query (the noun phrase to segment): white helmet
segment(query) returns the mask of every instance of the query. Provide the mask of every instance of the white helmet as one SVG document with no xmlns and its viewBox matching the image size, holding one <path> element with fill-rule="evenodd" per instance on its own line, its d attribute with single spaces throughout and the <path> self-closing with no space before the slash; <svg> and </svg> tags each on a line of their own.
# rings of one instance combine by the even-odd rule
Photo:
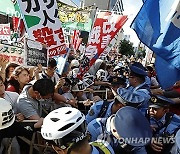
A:
<svg viewBox="0 0 180 154">
<path fill-rule="evenodd" d="M 73 74 L 77 76 L 77 75 L 79 72 L 79 68 L 75 68 L 72 70 Z"/>
<path fill-rule="evenodd" d="M 7 128 L 13 124 L 15 120 L 14 112 L 13 112 L 11 104 L 9 102 L 2 98 L 0 98 L 0 130 L 3 129 Z"/>
<path fill-rule="evenodd" d="M 121 68 L 121 67 L 117 65 L 117 66 L 114 67 L 113 71 L 115 72 L 120 70 Z"/>
<path fill-rule="evenodd" d="M 70 107 L 64 107 L 51 111 L 44 119 L 43 124 L 41 129 L 41 133 L 44 139 L 49 140 L 56 140 L 61 139 L 66 136 L 66 137 L 70 137 L 72 142 L 78 142 L 78 139 L 77 139 L 80 134 L 80 137 L 82 133 L 85 133 L 85 130 L 79 130 L 79 126 L 81 126 L 84 124 L 85 118 L 84 114 L 79 111 L 78 109 Z M 72 139 L 71 133 L 73 133 L 73 134 L 75 138 Z"/>
<path fill-rule="evenodd" d="M 94 84 L 94 83 L 91 79 L 87 78 L 84 78 L 83 81 L 85 87 L 87 88 Z"/>
<path fill-rule="evenodd" d="M 95 76 L 90 74 L 91 73 L 86 72 L 88 73 L 85 73 L 83 78 L 85 79 L 86 78 L 91 79 L 93 82 L 95 78 Z"/>
<path fill-rule="evenodd" d="M 71 69 L 74 68 L 78 68 L 80 65 L 79 61 L 75 59 L 74 58 L 71 62 L 70 67 L 71 65 Z"/>
<path fill-rule="evenodd" d="M 71 90 L 75 92 L 82 91 L 84 91 L 86 89 L 84 84 L 81 80 L 74 86 L 73 86 Z"/>
<path fill-rule="evenodd" d="M 105 71 L 103 69 L 99 69 L 96 74 L 97 79 L 101 81 L 107 81 L 106 75 L 107 76 Z"/>
<path fill-rule="evenodd" d="M 79 68 L 74 68 L 73 70 L 69 71 L 68 75 L 66 76 L 70 79 L 75 78 L 77 78 L 77 74 L 78 74 L 76 69 L 78 69 L 78 73 L 79 72 Z"/>
</svg>

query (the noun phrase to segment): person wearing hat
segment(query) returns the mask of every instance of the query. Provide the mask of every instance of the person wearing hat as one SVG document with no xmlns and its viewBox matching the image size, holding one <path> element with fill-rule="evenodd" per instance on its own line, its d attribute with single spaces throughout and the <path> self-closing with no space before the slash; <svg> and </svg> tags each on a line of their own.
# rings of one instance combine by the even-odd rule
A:
<svg viewBox="0 0 180 154">
<path fill-rule="evenodd" d="M 135 108 L 130 106 L 126 106 L 121 108 L 116 112 L 117 113 L 112 115 L 108 118 L 98 118 L 94 120 L 87 126 L 87 129 L 90 134 L 91 138 L 92 140 L 92 138 L 96 140 L 96 138 L 93 138 L 95 133 L 97 135 L 97 139 L 105 140 L 106 141 L 110 143 L 114 150 L 116 154 L 120 153 L 125 154 L 130 153 L 145 154 L 146 152 L 145 148 L 143 147 L 146 145 L 150 142 L 152 136 L 152 132 L 148 121 L 143 115 L 142 113 Z M 96 123 L 92 124 L 93 121 L 94 121 L 96 120 Z"/>
<path fill-rule="evenodd" d="M 1 146 L 1 141 L 5 138 L 12 138 L 16 136 L 23 136 L 31 139 L 33 132 L 26 129 L 18 122 L 15 119 L 14 111 L 13 111 L 11 103 L 2 98 L 0 98 L 0 144 Z M 40 128 L 42 124 L 43 120 L 42 117 L 38 122 L 34 124 L 32 129 L 36 128 Z M 1 153 L 1 148 L 0 151 Z"/>
<path fill-rule="evenodd" d="M 108 82 L 107 77 L 107 71 L 103 70 L 104 69 L 99 69 L 96 74 L 96 77 L 94 81 L 94 88 L 97 89 L 106 89 L 104 88 L 108 87 L 112 85 Z"/>
<path fill-rule="evenodd" d="M 78 81 L 73 87 L 72 85 L 71 92 L 72 94 L 75 99 L 76 99 L 78 108 L 80 111 L 84 111 L 85 109 L 83 108 L 85 108 L 83 104 L 84 103 L 79 103 L 79 101 L 85 101 L 83 97 L 84 93 L 84 92 L 86 89 L 85 85 L 84 85 L 83 81 L 79 80 Z"/>
<path fill-rule="evenodd" d="M 132 106 L 136 107 L 140 105 L 144 102 L 144 98 L 143 97 L 132 92 L 124 88 L 120 88 L 117 90 L 117 94 L 115 93 L 114 101 L 113 102 L 101 101 L 97 102 L 91 106 L 91 107 L 87 115 L 86 116 L 86 120 L 87 124 L 89 123 L 96 118 L 105 118 L 109 117 L 113 114 L 114 114 L 122 107 L 128 105 L 128 106 Z"/>
<path fill-rule="evenodd" d="M 61 104 L 55 104 L 55 108 L 58 108 L 64 106 L 77 106 L 77 102 L 71 92 L 70 93 L 72 83 L 71 82 L 68 78 L 66 78 L 66 77 L 62 79 L 65 81 L 62 87 L 60 88 L 58 93 L 62 95 L 64 97 L 65 97 L 66 100 L 67 101 Z"/>
<path fill-rule="evenodd" d="M 172 100 L 165 97 L 163 96 L 155 95 L 153 96 L 152 96 L 150 100 L 149 111 L 150 124 L 152 128 L 153 132 L 153 137 L 158 138 L 163 138 L 167 139 L 169 137 L 175 136 L 176 132 L 179 130 L 180 126 L 180 116 L 177 115 L 169 112 L 169 106 L 175 103 Z M 170 143 L 163 142 L 163 140 L 160 142 L 156 142 L 158 141 L 154 140 L 151 145 L 152 150 L 157 152 L 166 153 L 170 152 L 171 149 L 173 145 L 174 144 Z"/>
<path fill-rule="evenodd" d="M 150 87 L 148 83 L 147 85 L 147 79 L 146 81 L 147 77 L 148 79 L 147 74 L 142 64 L 137 62 L 136 62 L 129 67 L 130 68 L 129 81 L 129 87 L 126 88 L 130 90 L 133 92 L 138 94 L 139 95 L 143 96 L 145 100 L 144 103 L 145 104 L 142 104 L 139 110 L 145 115 L 147 112 L 148 108 L 148 104 L 150 97 L 151 92 L 150 91 Z"/>
<path fill-rule="evenodd" d="M 90 143 L 88 141 L 88 137 L 85 126 L 85 118 L 84 114 L 77 109 L 75 108 L 67 107 L 63 107 L 61 108 L 60 108 L 50 112 L 44 119 L 43 124 L 41 129 L 41 133 L 42 137 L 48 141 L 54 150 L 57 154 L 115 154 L 114 151 L 111 146 L 104 141 L 103 142 L 99 141 L 94 142 Z M 54 127 L 49 127 L 49 126 L 53 126 Z"/>
<path fill-rule="evenodd" d="M 114 67 L 113 72 L 115 72 L 115 75 L 118 76 L 123 76 L 124 74 L 125 68 L 123 64 L 124 63 L 119 62 L 121 63 L 119 63 Z"/>
</svg>

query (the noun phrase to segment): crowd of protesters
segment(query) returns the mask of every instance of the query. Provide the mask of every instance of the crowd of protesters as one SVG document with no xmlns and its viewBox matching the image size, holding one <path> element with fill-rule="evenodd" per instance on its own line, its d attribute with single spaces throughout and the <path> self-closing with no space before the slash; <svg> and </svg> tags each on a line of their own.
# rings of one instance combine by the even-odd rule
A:
<svg viewBox="0 0 180 154">
<path fill-rule="evenodd" d="M 71 53 L 65 65 L 62 75 L 57 73 L 57 64 L 55 59 L 49 58 L 47 67 L 43 68 L 40 64 L 36 67 L 30 68 L 11 63 L 2 57 L 0 64 L 1 67 L 0 76 L 0 153 L 8 152 L 10 144 L 11 154 L 25 153 L 29 153 L 29 147 L 18 137 L 21 136 L 31 140 L 34 132 L 41 132 L 43 143 L 46 148 L 46 142 L 53 147 L 47 150 L 44 148 L 44 152 L 63 154 L 108 154 L 135 153 L 140 154 L 153 153 L 165 154 L 167 153 L 178 154 L 179 150 L 180 109 L 180 81 L 178 81 L 169 89 L 161 89 L 153 64 L 144 67 L 139 60 L 133 59 L 119 55 L 113 57 L 107 56 L 106 59 L 97 59 L 93 66 L 84 75 L 81 80 L 77 77 L 81 66 L 82 56 L 76 57 L 75 53 Z M 39 153 L 35 149 L 33 153 Z M 107 93 L 105 97 L 102 93 Z M 25 123 L 26 119 L 30 122 Z"/>
</svg>

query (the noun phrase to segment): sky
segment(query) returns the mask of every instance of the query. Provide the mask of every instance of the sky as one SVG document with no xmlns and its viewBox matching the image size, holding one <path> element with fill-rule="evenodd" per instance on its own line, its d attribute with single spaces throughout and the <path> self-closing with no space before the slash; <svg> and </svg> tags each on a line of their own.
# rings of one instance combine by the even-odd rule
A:
<svg viewBox="0 0 180 154">
<path fill-rule="evenodd" d="M 133 46 L 138 46 L 139 41 L 140 42 L 136 34 L 133 29 L 130 28 L 130 25 L 135 17 L 139 11 L 143 3 L 142 4 L 142 0 L 122 0 L 123 2 L 124 11 L 123 13 L 124 15 L 128 15 L 128 20 L 123 27 L 124 31 L 125 36 L 126 35 L 130 35 L 130 41 L 133 42 Z"/>
</svg>

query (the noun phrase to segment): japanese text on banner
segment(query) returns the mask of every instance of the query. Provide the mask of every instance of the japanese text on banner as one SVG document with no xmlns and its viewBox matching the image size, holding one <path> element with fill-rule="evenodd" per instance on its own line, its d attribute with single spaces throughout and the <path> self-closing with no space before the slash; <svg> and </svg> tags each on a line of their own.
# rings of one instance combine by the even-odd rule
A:
<svg viewBox="0 0 180 154">
<path fill-rule="evenodd" d="M 88 40 L 88 44 L 85 53 L 85 57 L 82 59 L 84 60 L 83 64 L 80 69 L 81 72 L 80 73 L 79 78 L 80 76 L 82 77 L 83 75 L 94 63 L 109 44 L 114 37 L 122 27 L 127 20 L 127 16 L 125 16 L 114 14 L 110 12 L 101 12 L 99 13 L 98 14 L 96 20 L 92 29 Z"/>
<path fill-rule="evenodd" d="M 47 45 L 49 50 L 49 56 L 52 56 L 59 55 L 66 52 L 66 46 L 64 40 L 63 32 L 61 27 L 61 23 L 59 20 L 58 15 L 57 2 L 54 0 L 47 1 L 41 0 L 30 0 L 32 1 L 26 0 L 18 0 L 19 5 L 22 13 L 24 17 L 24 19 L 29 37 L 32 40 L 34 40 L 42 43 Z"/>
</svg>

